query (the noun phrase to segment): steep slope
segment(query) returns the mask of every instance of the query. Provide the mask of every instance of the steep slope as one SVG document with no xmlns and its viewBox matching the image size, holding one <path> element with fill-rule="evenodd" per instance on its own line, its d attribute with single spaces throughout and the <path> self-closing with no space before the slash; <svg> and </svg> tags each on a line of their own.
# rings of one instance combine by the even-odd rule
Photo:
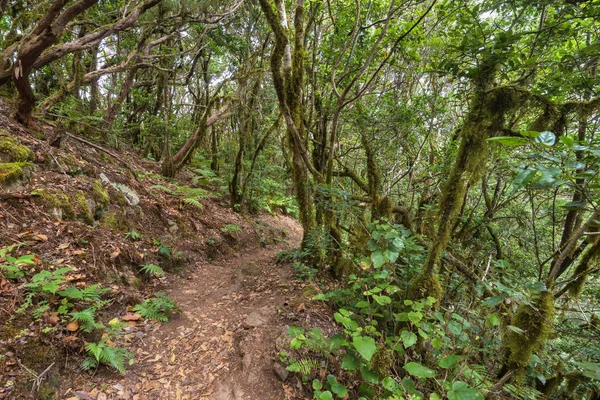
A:
<svg viewBox="0 0 600 400">
<path fill-rule="evenodd" d="M 138 373 L 149 374 L 146 365 L 157 357 L 165 363 L 165 371 L 176 359 L 167 354 L 174 345 L 187 356 L 186 361 L 198 368 L 206 354 L 214 362 L 218 353 L 210 352 L 193 357 L 187 347 L 197 344 L 202 348 L 227 335 L 234 335 L 247 313 L 272 301 L 271 314 L 283 291 L 271 289 L 278 284 L 280 271 L 269 261 L 276 251 L 295 245 L 299 234 L 294 220 L 269 216 L 246 218 L 231 211 L 214 185 L 199 186 L 207 180 L 186 171 L 176 182 L 163 179 L 155 162 L 143 159 L 128 148 L 109 149 L 49 126 L 43 135 L 33 135 L 11 120 L 9 106 L 0 103 L 0 267 L 0 398 L 60 398 L 71 396 L 78 390 L 88 390 L 82 383 L 91 379 L 102 386 L 102 380 L 127 383 L 126 396 L 135 396 L 129 384 L 149 381 L 130 379 Z M 86 356 L 95 358 L 89 343 L 104 347 L 107 354 L 114 349 L 133 350 L 137 363 L 124 378 L 105 365 L 91 368 L 94 377 L 80 372 Z M 167 325 L 146 320 L 130 309 L 162 290 L 169 294 L 184 312 Z M 194 388 L 210 391 L 210 373 Z M 248 248 L 254 249 L 238 262 L 230 255 Z M 246 287 L 245 275 L 261 287 Z M 176 337 L 185 337 L 184 345 L 171 343 Z M 121 356 L 113 365 L 126 364 L 128 357 Z M 150 389 L 146 398 L 162 398 Z M 117 389 L 111 396 L 122 399 Z M 226 262 L 211 264 L 225 256 Z M 226 343 L 234 343 L 233 336 L 228 336 Z M 99 358 L 100 364 L 112 364 L 103 359 Z M 200 334 L 199 327 L 210 329 Z"/>
</svg>

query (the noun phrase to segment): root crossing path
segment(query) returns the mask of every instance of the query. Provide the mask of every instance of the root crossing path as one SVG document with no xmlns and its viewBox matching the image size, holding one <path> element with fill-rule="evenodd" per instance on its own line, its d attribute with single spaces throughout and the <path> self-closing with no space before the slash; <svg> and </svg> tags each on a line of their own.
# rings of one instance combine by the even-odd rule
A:
<svg viewBox="0 0 600 400">
<path fill-rule="evenodd" d="M 166 291 L 183 311 L 165 324 L 147 324 L 149 330 L 136 332 L 130 348 L 136 353 L 136 364 L 128 370 L 125 376 L 111 379 L 100 377 L 95 394 L 89 393 L 94 399 L 198 399 L 225 400 L 260 399 L 264 400 L 285 398 L 283 386 L 274 370 L 279 369 L 274 365 L 276 350 L 275 343 L 285 330 L 285 305 L 295 293 L 290 265 L 276 265 L 274 256 L 280 251 L 298 246 L 303 232 L 296 221 L 282 216 L 278 222 L 287 231 L 287 240 L 275 245 L 243 249 L 216 262 L 199 264 L 186 276 L 175 280 Z"/>
</svg>

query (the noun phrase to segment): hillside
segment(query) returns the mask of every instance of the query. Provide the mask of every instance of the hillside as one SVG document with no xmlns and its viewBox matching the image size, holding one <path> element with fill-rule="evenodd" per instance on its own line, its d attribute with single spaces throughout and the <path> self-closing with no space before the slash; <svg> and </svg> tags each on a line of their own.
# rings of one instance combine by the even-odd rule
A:
<svg viewBox="0 0 600 400">
<path fill-rule="evenodd" d="M 252 356 L 252 376 L 247 387 L 270 385 L 274 399 L 281 389 L 272 370 L 274 344 L 284 325 L 278 314 L 297 291 L 289 266 L 274 265 L 274 254 L 299 243 L 299 225 L 288 217 L 267 215 L 243 217 L 233 211 L 213 187 L 200 185 L 191 173 L 182 174 L 179 180 L 166 180 L 157 173 L 158 166 L 125 148 L 107 150 L 48 126 L 45 138 L 37 137 L 11 120 L 8 105 L 0 105 L 0 231 L 0 264 L 4 264 L 0 302 L 0 377 L 0 398 L 133 398 L 137 399 L 172 398 L 198 398 L 198 394 L 234 389 L 224 388 L 243 358 L 245 371 Z M 131 308 L 148 299 L 160 299 L 159 293 L 166 293 L 180 312 L 174 308 L 168 325 Z M 90 353 L 88 343 L 101 343 L 128 351 L 85 373 L 81 369 Z M 150 264 L 156 269 L 143 269 Z"/>
</svg>

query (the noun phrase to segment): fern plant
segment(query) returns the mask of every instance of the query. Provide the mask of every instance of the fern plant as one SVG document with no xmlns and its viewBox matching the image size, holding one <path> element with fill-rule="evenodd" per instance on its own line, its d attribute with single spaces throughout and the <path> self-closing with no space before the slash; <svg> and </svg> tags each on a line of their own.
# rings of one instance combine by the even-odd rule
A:
<svg viewBox="0 0 600 400">
<path fill-rule="evenodd" d="M 164 270 L 159 266 L 151 263 L 150 264 L 142 265 L 140 269 L 141 272 L 151 275 L 156 276 L 164 276 L 165 274 Z"/>
<path fill-rule="evenodd" d="M 156 297 L 147 299 L 144 302 L 133 307 L 132 311 L 139 313 L 142 317 L 163 322 L 167 322 L 173 312 L 179 312 L 181 311 L 174 303 L 170 297 L 160 292 L 156 293 Z"/>
<path fill-rule="evenodd" d="M 89 333 L 98 328 L 102 328 L 102 325 L 96 322 L 95 317 L 95 311 L 92 307 L 79 311 L 71 312 L 69 315 L 76 321 L 79 323 L 79 329 L 84 332 Z"/>
<path fill-rule="evenodd" d="M 308 376 L 312 374 L 312 373 L 320 368 L 320 363 L 316 359 L 308 358 L 304 358 L 297 361 L 293 361 L 288 365 L 286 369 L 291 372 L 295 372 L 299 373 L 304 376 Z"/>
<path fill-rule="evenodd" d="M 125 238 L 134 241 L 142 239 L 142 235 L 132 229 L 125 234 Z"/>
<path fill-rule="evenodd" d="M 112 367 L 124 375 L 125 371 L 126 360 L 130 366 L 133 364 L 134 358 L 132 353 L 121 347 L 116 346 L 112 346 L 107 336 L 96 343 L 91 342 L 86 345 L 86 351 L 88 355 L 84 361 L 82 367 L 83 370 L 88 370 L 93 368 L 97 368 L 101 363 Z"/>
</svg>

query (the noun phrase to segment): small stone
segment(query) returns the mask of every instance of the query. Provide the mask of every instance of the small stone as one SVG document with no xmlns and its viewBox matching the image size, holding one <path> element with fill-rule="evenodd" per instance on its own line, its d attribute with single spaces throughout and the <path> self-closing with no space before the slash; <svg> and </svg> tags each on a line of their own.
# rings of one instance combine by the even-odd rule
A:
<svg viewBox="0 0 600 400">
<path fill-rule="evenodd" d="M 281 380 L 282 382 L 286 381 L 289 376 L 289 373 L 283 365 L 277 362 L 276 361 L 273 365 L 273 370 L 280 381 Z"/>
<path fill-rule="evenodd" d="M 124 386 L 123 386 L 120 384 L 117 384 L 113 385 L 113 388 L 117 390 L 118 391 L 123 391 L 125 390 Z"/>
<path fill-rule="evenodd" d="M 268 322 L 268 318 L 260 313 L 261 312 L 251 312 L 253 313 L 249 314 L 244 323 L 244 327 L 247 329 L 251 328 L 255 328 L 263 325 L 267 323 Z"/>
<path fill-rule="evenodd" d="M 83 391 L 77 391 L 74 393 L 77 398 L 81 400 L 93 400 L 93 398 L 89 396 L 89 395 L 87 392 Z"/>
</svg>

